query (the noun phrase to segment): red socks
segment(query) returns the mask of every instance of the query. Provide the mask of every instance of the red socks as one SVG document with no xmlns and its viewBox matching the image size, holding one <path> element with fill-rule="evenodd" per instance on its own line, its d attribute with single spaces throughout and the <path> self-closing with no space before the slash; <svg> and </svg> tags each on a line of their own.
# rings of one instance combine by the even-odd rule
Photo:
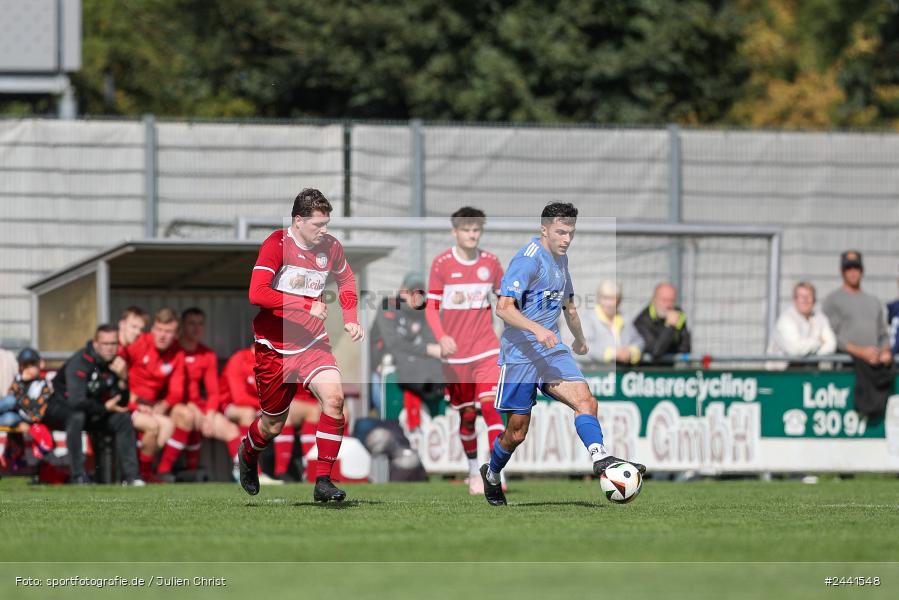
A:
<svg viewBox="0 0 899 600">
<path fill-rule="evenodd" d="M 495 407 L 492 399 L 481 402 L 481 414 L 487 426 L 488 440 L 488 447 L 492 449 L 496 440 L 504 430 L 505 426 L 501 416 Z"/>
<path fill-rule="evenodd" d="M 175 428 L 174 432 L 171 437 L 167 442 L 162 452 L 159 464 L 157 469 L 158 473 L 162 474 L 171 472 L 172 467 L 183 449 L 187 446 L 189 436 L 191 432 L 180 428 Z"/>
<path fill-rule="evenodd" d="M 477 435 L 475 426 L 477 414 L 476 410 L 461 410 L 460 416 L 459 436 L 465 453 L 468 458 L 477 458 Z"/>
<path fill-rule="evenodd" d="M 142 479 L 148 482 L 152 481 L 154 477 L 152 466 L 153 466 L 154 456 L 141 451 L 138 454 L 140 475 Z"/>
<path fill-rule="evenodd" d="M 407 390 L 403 390 L 403 403 L 406 414 L 406 422 L 409 431 L 413 431 L 419 427 L 421 423 L 421 398 L 417 395 Z"/>
<path fill-rule="evenodd" d="M 288 469 L 291 456 L 293 451 L 295 429 L 291 426 L 284 426 L 281 433 L 274 439 L 274 472 L 275 476 L 283 475 Z"/>
<path fill-rule="evenodd" d="M 200 431 L 194 430 L 189 433 L 186 447 L 185 458 L 185 468 L 191 470 L 195 470 L 199 468 L 200 455 L 200 451 L 202 443 L 202 436 Z"/>
<path fill-rule="evenodd" d="M 247 443 L 244 444 L 244 458 L 247 462 L 252 464 L 256 463 L 259 454 L 268 446 L 270 441 L 263 436 L 259 428 L 259 418 L 257 417 L 248 429 L 246 436 Z"/>
<path fill-rule="evenodd" d="M 316 470 L 316 477 L 326 476 L 330 477 L 334 463 L 337 459 L 342 440 L 346 420 L 342 417 L 334 418 L 322 413 L 316 431 L 316 444 L 318 455 Z"/>
</svg>

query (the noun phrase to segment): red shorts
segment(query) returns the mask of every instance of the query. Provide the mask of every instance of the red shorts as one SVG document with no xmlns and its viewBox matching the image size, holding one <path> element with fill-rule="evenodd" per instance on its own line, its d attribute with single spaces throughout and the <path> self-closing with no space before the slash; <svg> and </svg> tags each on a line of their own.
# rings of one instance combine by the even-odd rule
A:
<svg viewBox="0 0 899 600">
<path fill-rule="evenodd" d="M 312 391 L 305 387 L 299 386 L 297 391 L 292 401 L 307 403 L 318 404 L 318 400 L 312 392 Z"/>
<path fill-rule="evenodd" d="M 468 363 L 444 363 L 444 369 L 450 400 L 450 405 L 454 408 L 459 409 L 470 406 L 474 406 L 484 398 L 490 396 L 496 397 L 499 368 L 496 354 L 482 359 Z"/>
<path fill-rule="evenodd" d="M 286 412 L 297 393 L 299 387 L 307 388 L 311 379 L 319 372 L 331 369 L 339 371 L 335 359 L 327 345 L 316 345 L 298 354 L 281 354 L 267 346 L 256 343 L 256 360 L 254 368 L 262 413 L 270 415 L 279 415 Z"/>
</svg>

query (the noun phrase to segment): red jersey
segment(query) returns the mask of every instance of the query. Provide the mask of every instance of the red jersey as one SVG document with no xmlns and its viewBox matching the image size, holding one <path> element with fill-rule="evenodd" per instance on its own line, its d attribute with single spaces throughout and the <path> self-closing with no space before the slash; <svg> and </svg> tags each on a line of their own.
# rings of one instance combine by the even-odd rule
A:
<svg viewBox="0 0 899 600">
<path fill-rule="evenodd" d="M 202 407 L 205 414 L 217 410 L 221 401 L 218 377 L 218 366 L 217 357 L 213 351 L 201 343 L 192 351 L 183 348 L 184 354 L 185 373 L 186 381 L 186 400 Z"/>
<path fill-rule="evenodd" d="M 153 403 L 164 399 L 171 407 L 183 401 L 185 384 L 184 371 L 184 352 L 176 340 L 169 349 L 162 353 L 157 350 L 152 333 L 145 333 L 125 349 L 125 357 L 128 364 L 129 390 L 145 401 Z"/>
<path fill-rule="evenodd" d="M 451 336 L 456 342 L 458 352 L 443 361 L 452 364 L 473 362 L 499 353 L 499 342 L 493 328 L 490 293 L 500 290 L 503 271 L 500 261 L 494 254 L 481 250 L 475 259 L 468 261 L 459 257 L 454 247 L 438 255 L 433 261 L 429 279 L 428 305 L 426 311 L 426 318 L 438 340 L 445 335 Z"/>
<path fill-rule="evenodd" d="M 245 348 L 234 353 L 229 359 L 223 369 L 220 382 L 220 388 L 222 396 L 222 406 L 231 403 L 240 406 L 249 406 L 258 410 L 260 405 L 254 370 L 255 358 L 253 350 L 249 348 Z"/>
<path fill-rule="evenodd" d="M 345 258 L 342 245 L 332 236 L 326 234 L 318 245 L 309 249 L 296 241 L 289 228 L 273 232 L 261 245 L 250 283 L 249 298 L 251 303 L 261 308 L 253 323 L 256 342 L 263 344 L 282 354 L 294 354 L 302 352 L 317 343 L 329 344 L 324 322 L 309 313 L 313 302 L 321 299 L 329 274 L 334 274 L 337 283 L 339 299 L 345 323 L 357 323 L 355 277 Z"/>
</svg>

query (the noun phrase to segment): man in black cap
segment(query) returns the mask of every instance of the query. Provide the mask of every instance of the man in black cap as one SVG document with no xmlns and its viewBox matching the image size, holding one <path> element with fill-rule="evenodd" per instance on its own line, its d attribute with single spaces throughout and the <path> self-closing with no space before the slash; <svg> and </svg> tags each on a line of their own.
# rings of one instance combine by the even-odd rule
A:
<svg viewBox="0 0 899 600">
<path fill-rule="evenodd" d="M 84 459 L 81 439 L 82 431 L 113 433 L 125 485 L 144 485 L 143 481 L 139 479 L 136 449 L 136 438 L 129 411 L 127 407 L 129 395 L 127 383 L 119 378 L 109 367 L 116 355 L 118 348 L 118 328 L 109 324 L 105 324 L 98 327 L 92 340 L 88 341 L 85 347 L 72 355 L 62 366 L 54 379 L 54 394 L 43 421 L 52 428 L 65 430 L 70 466 L 70 479 L 72 483 L 89 483 L 84 471 Z"/>
<path fill-rule="evenodd" d="M 864 387 L 874 379 L 892 382 L 891 375 L 892 356 L 883 305 L 877 298 L 861 291 L 861 281 L 864 270 L 861 253 L 850 249 L 841 255 L 841 268 L 843 285 L 825 298 L 822 307 L 830 322 L 840 350 L 849 354 L 855 359 L 857 382 Z M 880 412 L 880 400 L 869 410 L 864 405 L 866 393 L 856 387 L 856 409 L 865 414 L 875 415 Z"/>
</svg>

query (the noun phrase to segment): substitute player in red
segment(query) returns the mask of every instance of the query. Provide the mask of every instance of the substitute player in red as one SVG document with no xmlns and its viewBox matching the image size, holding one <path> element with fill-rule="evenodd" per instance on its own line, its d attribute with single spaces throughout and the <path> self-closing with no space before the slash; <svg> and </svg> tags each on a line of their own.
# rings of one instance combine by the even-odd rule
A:
<svg viewBox="0 0 899 600">
<path fill-rule="evenodd" d="M 181 452 L 185 451 L 185 469 L 198 470 L 202 437 L 220 440 L 228 445 L 229 453 L 236 464 L 236 454 L 241 438 L 239 428 L 218 411 L 221 400 L 218 370 L 218 360 L 214 351 L 202 343 L 206 328 L 205 314 L 200 308 L 192 307 L 182 311 L 179 343 L 184 353 L 185 385 L 184 401 L 171 409 L 170 416 L 176 428 L 163 450 L 157 469 L 159 477 L 164 481 L 174 481 L 171 470 Z"/>
<path fill-rule="evenodd" d="M 480 495 L 484 493 L 477 457 L 477 436 L 475 426 L 478 406 L 487 426 L 490 448 L 504 429 L 503 421 L 494 407 L 499 371 L 497 363 L 499 342 L 493 327 L 490 294 L 498 290 L 504 273 L 501 264 L 494 254 L 478 249 L 486 218 L 483 211 L 465 206 L 451 215 L 452 232 L 457 244 L 435 257 L 431 268 L 426 319 L 440 345 L 451 406 L 460 411 L 459 435 L 469 464 L 469 490 L 471 495 Z"/>
<path fill-rule="evenodd" d="M 156 453 L 163 447 L 172 434 L 174 426 L 167 414 L 170 408 L 182 402 L 184 395 L 184 354 L 177 340 L 179 323 L 175 312 L 168 308 L 162 308 L 155 314 L 151 331 L 141 335 L 125 349 L 125 359 L 128 365 L 127 374 L 130 391 L 130 400 L 128 408 L 132 411 L 132 422 L 135 428 L 142 433 L 139 457 L 141 477 L 148 482 L 158 482 L 152 470 L 152 464 Z"/>
<path fill-rule="evenodd" d="M 345 425 L 343 412 L 344 402 L 340 373 L 331 349 L 324 323 L 329 307 L 321 300 L 328 276 L 333 273 L 337 283 L 339 301 L 343 311 L 344 329 L 354 342 L 362 340 L 364 333 L 357 319 L 357 300 L 354 275 L 344 255 L 343 247 L 327 230 L 332 206 L 319 190 L 305 188 L 294 200 L 291 225 L 286 229 L 275 231 L 262 244 L 250 281 L 249 300 L 261 308 L 253 323 L 256 346 L 256 362 L 255 371 L 261 409 L 260 415 L 251 425 L 238 453 L 241 485 L 248 494 L 255 495 L 259 492 L 257 461 L 259 454 L 282 430 L 298 386 L 302 385 L 313 392 L 321 404 L 322 412 L 316 431 L 318 458 L 314 498 L 317 502 L 342 501 L 347 495 L 331 482 L 331 471 L 340 449 Z"/>
</svg>

